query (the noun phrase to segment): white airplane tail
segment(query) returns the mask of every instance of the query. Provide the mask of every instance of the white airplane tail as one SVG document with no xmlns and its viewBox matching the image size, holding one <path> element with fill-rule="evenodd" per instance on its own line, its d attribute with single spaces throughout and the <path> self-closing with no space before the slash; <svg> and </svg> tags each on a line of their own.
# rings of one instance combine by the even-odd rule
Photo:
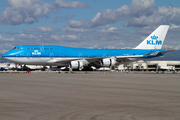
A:
<svg viewBox="0 0 180 120">
<path fill-rule="evenodd" d="M 169 25 L 160 25 L 157 29 L 150 34 L 147 38 L 138 45 L 135 49 L 161 49 L 165 38 L 169 27 Z"/>
</svg>

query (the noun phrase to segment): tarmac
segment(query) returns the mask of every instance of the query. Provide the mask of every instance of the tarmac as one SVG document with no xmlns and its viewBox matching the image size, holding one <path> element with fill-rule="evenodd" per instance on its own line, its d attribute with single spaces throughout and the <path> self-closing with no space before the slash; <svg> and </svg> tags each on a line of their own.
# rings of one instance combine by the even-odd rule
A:
<svg viewBox="0 0 180 120">
<path fill-rule="evenodd" d="M 0 120 L 180 120 L 180 74 L 148 74 L 106 73 L 67 73 L 53 73 L 49 74 L 35 73 L 28 74 L 24 73 L 0 73 Z"/>
</svg>

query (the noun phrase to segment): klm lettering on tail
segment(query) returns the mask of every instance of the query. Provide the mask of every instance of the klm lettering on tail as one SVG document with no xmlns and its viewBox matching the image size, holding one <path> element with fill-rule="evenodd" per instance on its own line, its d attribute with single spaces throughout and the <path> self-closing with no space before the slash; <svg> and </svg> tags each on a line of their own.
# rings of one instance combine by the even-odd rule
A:
<svg viewBox="0 0 180 120">
<path fill-rule="evenodd" d="M 154 36 L 156 35 L 152 36 L 151 37 L 152 40 L 147 40 L 147 45 L 162 45 L 162 41 L 161 40 L 157 40 L 158 38 L 158 36 Z"/>
</svg>

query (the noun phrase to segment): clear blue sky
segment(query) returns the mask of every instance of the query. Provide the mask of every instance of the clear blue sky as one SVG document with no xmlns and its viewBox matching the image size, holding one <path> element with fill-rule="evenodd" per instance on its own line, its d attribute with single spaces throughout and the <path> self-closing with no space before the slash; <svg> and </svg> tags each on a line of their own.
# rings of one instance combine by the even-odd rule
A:
<svg viewBox="0 0 180 120">
<path fill-rule="evenodd" d="M 0 0 L 0 53 L 3 53 L 11 49 L 17 45 L 32 44 L 36 45 L 41 44 L 57 45 L 74 47 L 103 48 L 118 48 L 135 47 L 146 37 L 155 29 L 162 24 L 171 25 L 164 44 L 164 48 L 174 48 L 179 49 L 180 47 L 180 1 L 176 0 L 112 0 L 64 0 L 18 0 L 18 2 L 15 0 Z"/>
</svg>

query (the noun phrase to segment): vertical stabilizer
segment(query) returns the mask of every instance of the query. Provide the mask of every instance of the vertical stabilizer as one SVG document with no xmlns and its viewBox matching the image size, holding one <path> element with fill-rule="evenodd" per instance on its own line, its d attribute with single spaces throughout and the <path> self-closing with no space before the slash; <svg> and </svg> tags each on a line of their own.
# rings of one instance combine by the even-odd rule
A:
<svg viewBox="0 0 180 120">
<path fill-rule="evenodd" d="M 169 25 L 162 25 L 160 26 L 154 31 L 143 41 L 134 49 L 161 49 L 165 38 L 169 27 Z"/>
</svg>

